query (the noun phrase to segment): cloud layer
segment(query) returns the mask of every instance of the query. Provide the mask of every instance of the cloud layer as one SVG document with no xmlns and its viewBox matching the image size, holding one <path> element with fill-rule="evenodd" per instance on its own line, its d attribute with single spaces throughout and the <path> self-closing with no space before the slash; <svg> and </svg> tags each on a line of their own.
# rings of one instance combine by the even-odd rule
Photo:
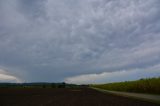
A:
<svg viewBox="0 0 160 106">
<path fill-rule="evenodd" d="M 1 69 L 0 70 L 0 82 L 9 82 L 18 83 L 22 82 L 20 79 L 12 75 L 11 75 L 7 72 Z"/>
<path fill-rule="evenodd" d="M 65 82 L 75 84 L 93 84 L 102 83 L 100 84 L 107 83 L 117 82 L 124 81 L 130 81 L 139 79 L 144 78 L 149 78 L 153 77 L 158 76 L 160 72 L 159 71 L 160 66 L 154 66 L 148 69 L 140 69 L 128 70 L 124 70 L 112 72 L 105 72 L 98 74 L 90 74 L 80 75 L 72 77 L 67 78 L 66 77 Z"/>
<path fill-rule="evenodd" d="M 1 0 L 0 3 L 0 66 L 8 70 L 24 80 L 29 81 L 63 81 L 67 78 L 71 78 L 83 75 L 100 75 L 108 72 L 110 76 L 113 76 L 110 81 L 115 79 L 113 72 L 118 73 L 122 70 L 126 70 L 126 72 L 130 72 L 132 70 L 138 74 L 137 69 L 141 70 L 145 70 L 144 73 L 148 73 L 152 71 L 151 68 L 160 64 L 160 47 L 159 49 L 160 41 L 160 11 L 159 0 L 92 0 L 31 0 Z M 158 71 L 155 76 L 160 76 L 159 68 Z M 102 78 L 103 82 L 107 80 Z M 108 77 L 108 74 L 105 76 Z"/>
</svg>

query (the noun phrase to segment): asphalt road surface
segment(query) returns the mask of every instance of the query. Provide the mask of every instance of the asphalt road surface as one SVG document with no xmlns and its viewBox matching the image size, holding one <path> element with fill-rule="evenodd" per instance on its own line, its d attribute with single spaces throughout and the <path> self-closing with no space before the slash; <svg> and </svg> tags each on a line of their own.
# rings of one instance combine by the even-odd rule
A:
<svg viewBox="0 0 160 106">
<path fill-rule="evenodd" d="M 23 88 L 25 89 L 19 88 L 14 88 L 2 89 L 1 87 L 0 92 L 0 106 L 160 106 L 160 105 L 148 102 L 146 102 L 138 100 L 125 97 L 118 96 L 110 94 L 104 93 L 88 88 L 79 88 L 75 89 L 63 88 L 58 89 L 44 88 Z"/>
</svg>

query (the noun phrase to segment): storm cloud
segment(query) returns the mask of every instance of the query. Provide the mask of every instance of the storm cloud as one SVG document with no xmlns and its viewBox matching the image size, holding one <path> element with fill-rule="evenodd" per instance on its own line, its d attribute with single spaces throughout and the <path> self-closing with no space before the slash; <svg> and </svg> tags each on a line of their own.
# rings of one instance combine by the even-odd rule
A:
<svg viewBox="0 0 160 106">
<path fill-rule="evenodd" d="M 148 77 L 160 76 L 160 71 L 158 66 L 160 65 L 160 1 L 158 0 L 0 0 L 0 69 L 5 70 L 12 75 L 24 81 L 31 82 L 40 81 L 57 82 L 66 81 L 70 83 L 83 83 L 81 80 L 81 76 L 88 78 L 88 75 L 99 75 L 104 77 L 95 78 L 92 82 L 96 83 L 117 81 L 116 78 L 122 81 L 121 76 L 115 75 L 114 73 L 121 73 L 125 70 L 126 73 L 133 73 L 134 77 L 133 79 L 139 78 L 139 74 L 141 73 L 140 77 Z M 129 74 L 124 74 L 125 80 L 130 80 Z M 146 73 L 152 73 L 151 76 Z M 90 83 L 89 80 L 84 83 Z M 78 77 L 78 82 L 72 80 L 77 80 Z"/>
</svg>

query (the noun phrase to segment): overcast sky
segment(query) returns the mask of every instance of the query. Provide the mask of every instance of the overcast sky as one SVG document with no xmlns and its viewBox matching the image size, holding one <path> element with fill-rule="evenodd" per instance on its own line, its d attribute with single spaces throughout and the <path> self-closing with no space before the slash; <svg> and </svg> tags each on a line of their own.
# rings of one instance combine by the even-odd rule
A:
<svg viewBox="0 0 160 106">
<path fill-rule="evenodd" d="M 138 78 L 155 77 L 160 76 L 160 0 L 0 0 L 0 82 L 60 82 L 64 81 L 70 83 L 82 84 L 91 83 L 104 83 L 140 79 Z"/>
</svg>

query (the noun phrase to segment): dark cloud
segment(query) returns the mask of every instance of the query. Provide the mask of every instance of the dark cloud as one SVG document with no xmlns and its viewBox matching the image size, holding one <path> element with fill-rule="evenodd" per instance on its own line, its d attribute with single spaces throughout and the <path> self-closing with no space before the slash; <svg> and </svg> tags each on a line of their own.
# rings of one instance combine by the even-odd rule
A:
<svg viewBox="0 0 160 106">
<path fill-rule="evenodd" d="M 118 72 L 122 70 L 136 70 L 137 68 L 140 70 L 146 70 L 156 65 L 160 64 L 159 57 L 160 51 L 159 47 L 160 43 L 160 14 L 159 16 L 160 8 L 159 6 L 160 0 L 136 0 L 132 1 L 128 0 L 84 0 L 86 1 L 79 0 L 75 1 L 75 0 L 33 0 L 0 0 L 0 66 L 4 67 L 12 73 L 24 80 L 29 81 L 62 81 L 69 77 L 81 75 L 108 72 Z"/>
</svg>

